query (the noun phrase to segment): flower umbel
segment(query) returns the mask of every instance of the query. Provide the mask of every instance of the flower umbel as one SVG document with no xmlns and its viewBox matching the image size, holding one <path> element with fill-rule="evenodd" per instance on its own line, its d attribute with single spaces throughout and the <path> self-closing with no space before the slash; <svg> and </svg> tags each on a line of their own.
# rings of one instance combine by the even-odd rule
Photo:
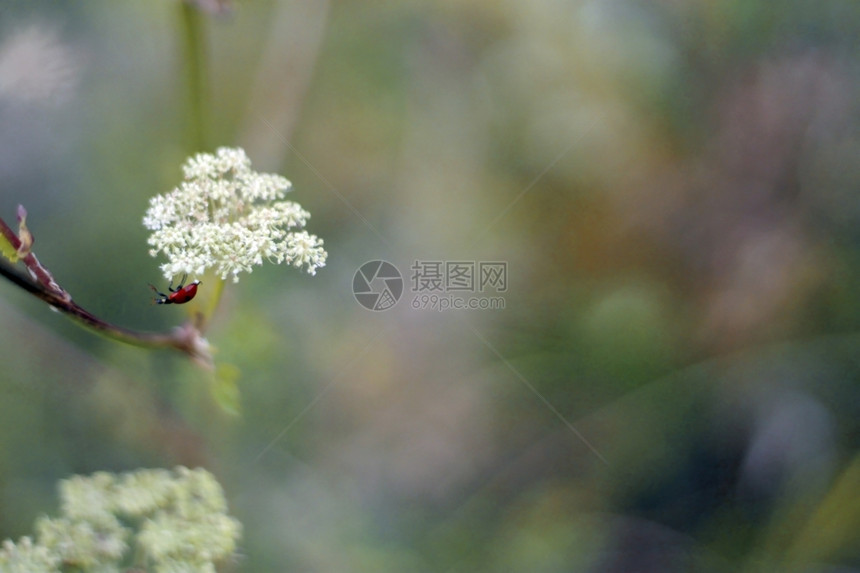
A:
<svg viewBox="0 0 860 573">
<path fill-rule="evenodd" d="M 60 483 L 62 514 L 56 518 L 42 517 L 36 521 L 36 540 L 24 536 L 17 544 L 7 539 L 0 544 L 0 573 L 56 573 L 70 571 L 101 573 L 131 570 L 121 566 L 132 557 L 136 566 L 146 562 L 150 571 L 215 572 L 215 563 L 231 558 L 242 533 L 242 524 L 229 515 L 223 489 L 212 474 L 204 470 L 178 467 L 172 471 L 158 469 L 116 474 L 100 472 L 90 476 L 75 476 Z"/>
<path fill-rule="evenodd" d="M 257 173 L 251 169 L 251 162 L 243 150 L 238 148 L 219 148 L 215 154 L 200 153 L 188 159 L 183 167 L 185 181 L 169 193 L 152 198 L 143 222 L 152 233 L 148 241 L 152 257 L 164 252 L 168 261 L 160 267 L 167 279 L 185 273 L 198 276 L 210 268 L 224 280 L 231 275 L 236 283 L 240 272 L 251 272 L 253 266 L 262 264 L 264 260 L 306 268 L 311 275 L 324 266 L 327 255 L 321 239 L 302 230 L 310 216 L 300 205 L 283 199 L 292 184 L 280 175 Z"/>
</svg>

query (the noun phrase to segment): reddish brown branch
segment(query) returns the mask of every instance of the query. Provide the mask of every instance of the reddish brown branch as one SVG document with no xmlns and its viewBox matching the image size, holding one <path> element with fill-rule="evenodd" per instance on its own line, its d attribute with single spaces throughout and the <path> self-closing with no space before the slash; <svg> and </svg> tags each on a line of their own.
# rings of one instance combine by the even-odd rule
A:
<svg viewBox="0 0 860 573">
<path fill-rule="evenodd" d="M 16 251 L 19 258 L 29 271 L 30 277 L 26 276 L 4 261 L 0 262 L 0 274 L 16 285 L 45 302 L 58 311 L 63 313 L 79 323 L 106 336 L 125 343 L 143 347 L 158 348 L 172 348 L 186 354 L 204 367 L 212 369 L 213 365 L 209 345 L 201 335 L 199 328 L 190 322 L 176 328 L 170 333 L 154 333 L 137 331 L 114 325 L 97 317 L 74 302 L 68 292 L 61 288 L 47 269 L 41 265 L 30 249 L 33 241 L 25 225 L 26 211 L 19 206 L 18 218 L 20 228 L 18 236 L 0 217 L 0 232 Z"/>
</svg>

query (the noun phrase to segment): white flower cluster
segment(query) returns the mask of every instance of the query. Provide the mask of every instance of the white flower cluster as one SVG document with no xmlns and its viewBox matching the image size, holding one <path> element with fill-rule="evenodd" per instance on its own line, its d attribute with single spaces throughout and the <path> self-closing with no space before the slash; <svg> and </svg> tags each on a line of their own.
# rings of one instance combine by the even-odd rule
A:
<svg viewBox="0 0 860 573">
<path fill-rule="evenodd" d="M 302 230 L 311 215 L 299 205 L 283 199 L 292 184 L 286 179 L 276 174 L 262 174 L 251 170 L 251 162 L 242 149 L 219 148 L 215 154 L 201 153 L 189 159 L 183 167 L 185 181 L 169 193 L 152 198 L 143 222 L 152 232 L 148 242 L 153 248 L 149 251 L 152 257 L 164 252 L 168 261 L 160 267 L 167 279 L 183 274 L 199 275 L 211 268 L 224 280 L 231 275 L 236 283 L 240 272 L 251 272 L 253 266 L 262 264 L 264 260 L 307 268 L 311 275 L 324 266 L 327 256 L 321 239 Z"/>
<path fill-rule="evenodd" d="M 156 572 L 181 571 L 215 571 L 214 563 L 231 556 L 241 533 L 241 524 L 227 514 L 227 507 L 222 488 L 211 474 L 201 469 L 192 470 L 180 467 L 172 472 L 165 470 L 144 470 L 118 475 L 100 472 L 88 477 L 76 476 L 60 483 L 62 514 L 59 518 L 41 517 L 36 524 L 36 543 L 26 536 L 16 544 L 8 540 L 0 546 L 0 573 L 59 573 L 61 563 L 86 572 L 119 571 L 129 552 L 130 542 L 137 546 L 137 558 L 144 558 Z M 123 523 L 139 522 L 138 535 Z"/>
<path fill-rule="evenodd" d="M 51 573 L 60 571 L 61 557 L 44 547 L 33 543 L 30 537 L 22 537 L 17 544 L 9 540 L 5 540 L 0 547 L 0 570 L 4 573 Z"/>
</svg>

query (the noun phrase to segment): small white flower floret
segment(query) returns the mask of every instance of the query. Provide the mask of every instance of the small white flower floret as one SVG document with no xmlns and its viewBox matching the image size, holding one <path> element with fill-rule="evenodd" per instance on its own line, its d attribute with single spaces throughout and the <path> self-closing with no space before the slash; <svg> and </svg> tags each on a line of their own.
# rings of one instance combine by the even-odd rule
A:
<svg viewBox="0 0 860 573">
<path fill-rule="evenodd" d="M 324 266 L 327 256 L 322 239 L 301 230 L 311 215 L 296 203 L 283 200 L 291 185 L 288 180 L 276 174 L 262 174 L 251 170 L 251 162 L 242 149 L 220 148 L 214 154 L 200 153 L 188 159 L 183 167 L 185 181 L 171 192 L 151 198 L 143 223 L 152 233 L 148 241 L 151 255 L 166 254 L 167 262 L 160 267 L 166 278 L 170 279 L 181 274 L 200 275 L 210 268 L 224 280 L 230 275 L 236 283 L 240 272 L 251 272 L 253 266 L 262 264 L 265 260 L 306 268 L 311 275 Z"/>
</svg>

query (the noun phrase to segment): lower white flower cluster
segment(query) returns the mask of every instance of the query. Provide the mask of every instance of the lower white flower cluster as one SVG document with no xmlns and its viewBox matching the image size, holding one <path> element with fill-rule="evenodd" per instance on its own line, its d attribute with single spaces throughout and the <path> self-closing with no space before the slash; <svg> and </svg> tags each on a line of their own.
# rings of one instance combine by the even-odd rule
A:
<svg viewBox="0 0 860 573">
<path fill-rule="evenodd" d="M 311 215 L 298 204 L 283 199 L 292 184 L 280 175 L 258 173 L 252 170 L 250 160 L 241 148 L 219 148 L 214 155 L 202 153 L 190 158 L 183 167 L 185 181 L 169 193 L 153 197 L 143 221 L 145 226 L 152 231 L 149 241 L 152 257 L 162 252 L 168 260 L 160 267 L 167 279 L 183 274 L 200 275 L 210 268 L 224 280 L 230 275 L 236 283 L 240 272 L 251 272 L 253 266 L 262 264 L 264 260 L 306 268 L 312 275 L 325 264 L 327 256 L 321 239 L 302 230 Z"/>
<path fill-rule="evenodd" d="M 232 556 L 241 533 L 241 523 L 229 516 L 222 488 L 208 471 L 178 467 L 172 472 L 165 470 L 141 470 L 120 475 L 100 472 L 89 477 L 77 476 L 60 482 L 62 516 L 55 518 L 41 517 L 36 524 L 36 539 L 24 537 L 16 544 L 6 539 L 0 548 L 0 570 L 4 573 L 57 573 L 70 567 L 85 572 L 119 572 L 124 565 L 143 566 L 145 570 L 164 573 L 176 571 L 215 572 L 215 563 Z M 136 547 L 134 558 L 140 562 L 128 563 L 129 548 Z M 137 531 L 127 527 L 128 523 L 137 524 Z"/>
</svg>

